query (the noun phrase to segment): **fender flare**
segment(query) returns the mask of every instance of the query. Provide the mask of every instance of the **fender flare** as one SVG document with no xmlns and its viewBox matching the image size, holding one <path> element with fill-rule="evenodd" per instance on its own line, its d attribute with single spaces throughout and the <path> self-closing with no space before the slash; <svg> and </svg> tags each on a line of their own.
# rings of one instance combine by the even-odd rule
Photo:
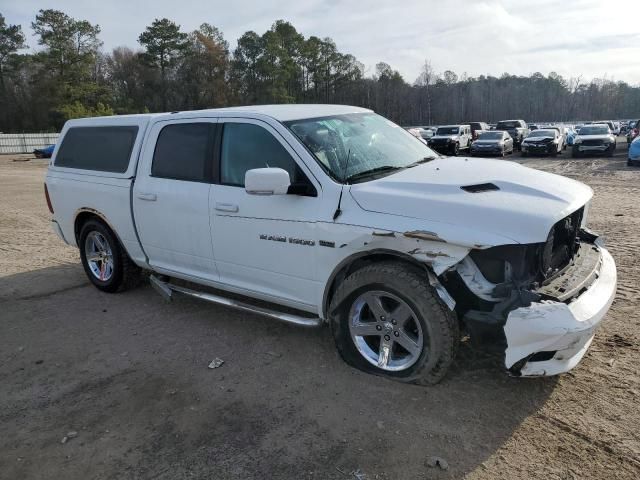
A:
<svg viewBox="0 0 640 480">
<path fill-rule="evenodd" d="M 339 274 L 346 269 L 353 263 L 358 260 L 368 257 L 382 256 L 395 257 L 400 261 L 407 262 L 425 270 L 425 272 L 429 272 L 433 274 L 428 265 L 420 261 L 409 254 L 390 249 L 380 248 L 357 252 L 343 259 L 333 270 L 329 276 L 325 284 L 322 301 L 321 318 L 328 319 L 330 300 L 331 302 L 330 294 L 335 281 Z"/>
</svg>

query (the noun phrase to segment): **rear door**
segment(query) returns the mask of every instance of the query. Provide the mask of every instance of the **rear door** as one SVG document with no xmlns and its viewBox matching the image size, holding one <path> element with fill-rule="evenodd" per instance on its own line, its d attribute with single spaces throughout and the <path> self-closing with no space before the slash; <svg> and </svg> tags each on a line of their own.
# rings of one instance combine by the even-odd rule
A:
<svg viewBox="0 0 640 480">
<path fill-rule="evenodd" d="M 214 145 L 216 134 L 217 119 L 205 118 L 158 122 L 152 126 L 146 141 L 133 191 L 133 209 L 141 243 L 149 259 L 149 264 L 164 273 L 214 280 L 219 278 L 214 262 L 211 233 L 209 222 L 209 199 L 212 178 Z"/>
</svg>

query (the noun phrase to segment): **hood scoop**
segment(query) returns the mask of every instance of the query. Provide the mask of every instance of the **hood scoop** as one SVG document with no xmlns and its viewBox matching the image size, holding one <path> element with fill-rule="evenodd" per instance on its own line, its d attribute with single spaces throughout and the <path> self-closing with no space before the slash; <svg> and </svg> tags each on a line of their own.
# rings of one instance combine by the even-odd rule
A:
<svg viewBox="0 0 640 480">
<path fill-rule="evenodd" d="M 496 191 L 501 189 L 493 183 L 482 183 L 484 184 L 479 184 L 463 186 L 459 187 L 463 190 L 470 193 L 480 193 L 490 191 Z"/>
</svg>

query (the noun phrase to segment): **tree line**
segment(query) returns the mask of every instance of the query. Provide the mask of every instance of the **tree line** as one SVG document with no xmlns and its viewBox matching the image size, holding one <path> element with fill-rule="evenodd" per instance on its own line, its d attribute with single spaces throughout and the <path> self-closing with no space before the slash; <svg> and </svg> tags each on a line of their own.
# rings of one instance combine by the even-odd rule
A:
<svg viewBox="0 0 640 480">
<path fill-rule="evenodd" d="M 100 37 L 100 26 L 53 9 L 38 11 L 31 25 L 40 48 L 34 53 L 25 53 L 26 39 L 20 25 L 10 25 L 0 13 L 0 132 L 58 131 L 66 120 L 77 117 L 212 108 L 225 106 L 276 103 L 326 103 L 349 104 L 370 108 L 402 125 L 420 125 L 522 118 L 528 121 L 560 121 L 640 117 L 640 87 L 604 79 L 565 78 L 553 72 L 545 76 L 537 72 L 527 76 L 510 75 L 473 77 L 449 71 L 438 74 L 427 59 L 418 78 L 410 83 L 387 63 L 380 61 L 370 75 L 353 55 L 340 52 L 332 38 L 305 37 L 289 22 L 278 20 L 264 34 L 248 31 L 239 38 L 232 52 L 220 29 L 206 22 L 192 32 L 184 32 L 174 21 L 158 18 L 139 35 L 136 50 L 124 45 L 105 53 Z"/>
</svg>

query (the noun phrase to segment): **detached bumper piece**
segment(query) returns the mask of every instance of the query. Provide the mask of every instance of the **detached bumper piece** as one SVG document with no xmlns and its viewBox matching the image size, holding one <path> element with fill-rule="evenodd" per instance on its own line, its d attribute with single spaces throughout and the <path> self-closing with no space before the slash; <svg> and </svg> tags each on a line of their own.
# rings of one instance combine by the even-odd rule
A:
<svg viewBox="0 0 640 480">
<path fill-rule="evenodd" d="M 617 279 L 615 262 L 607 250 L 602 247 L 586 243 L 581 249 L 573 264 L 552 281 L 535 292 L 540 295 L 541 300 L 513 310 L 508 314 L 504 329 L 507 345 L 505 356 L 505 364 L 512 374 L 519 376 L 546 376 L 555 375 L 569 371 L 578 364 L 590 346 L 597 328 L 604 318 L 615 296 Z"/>
</svg>

